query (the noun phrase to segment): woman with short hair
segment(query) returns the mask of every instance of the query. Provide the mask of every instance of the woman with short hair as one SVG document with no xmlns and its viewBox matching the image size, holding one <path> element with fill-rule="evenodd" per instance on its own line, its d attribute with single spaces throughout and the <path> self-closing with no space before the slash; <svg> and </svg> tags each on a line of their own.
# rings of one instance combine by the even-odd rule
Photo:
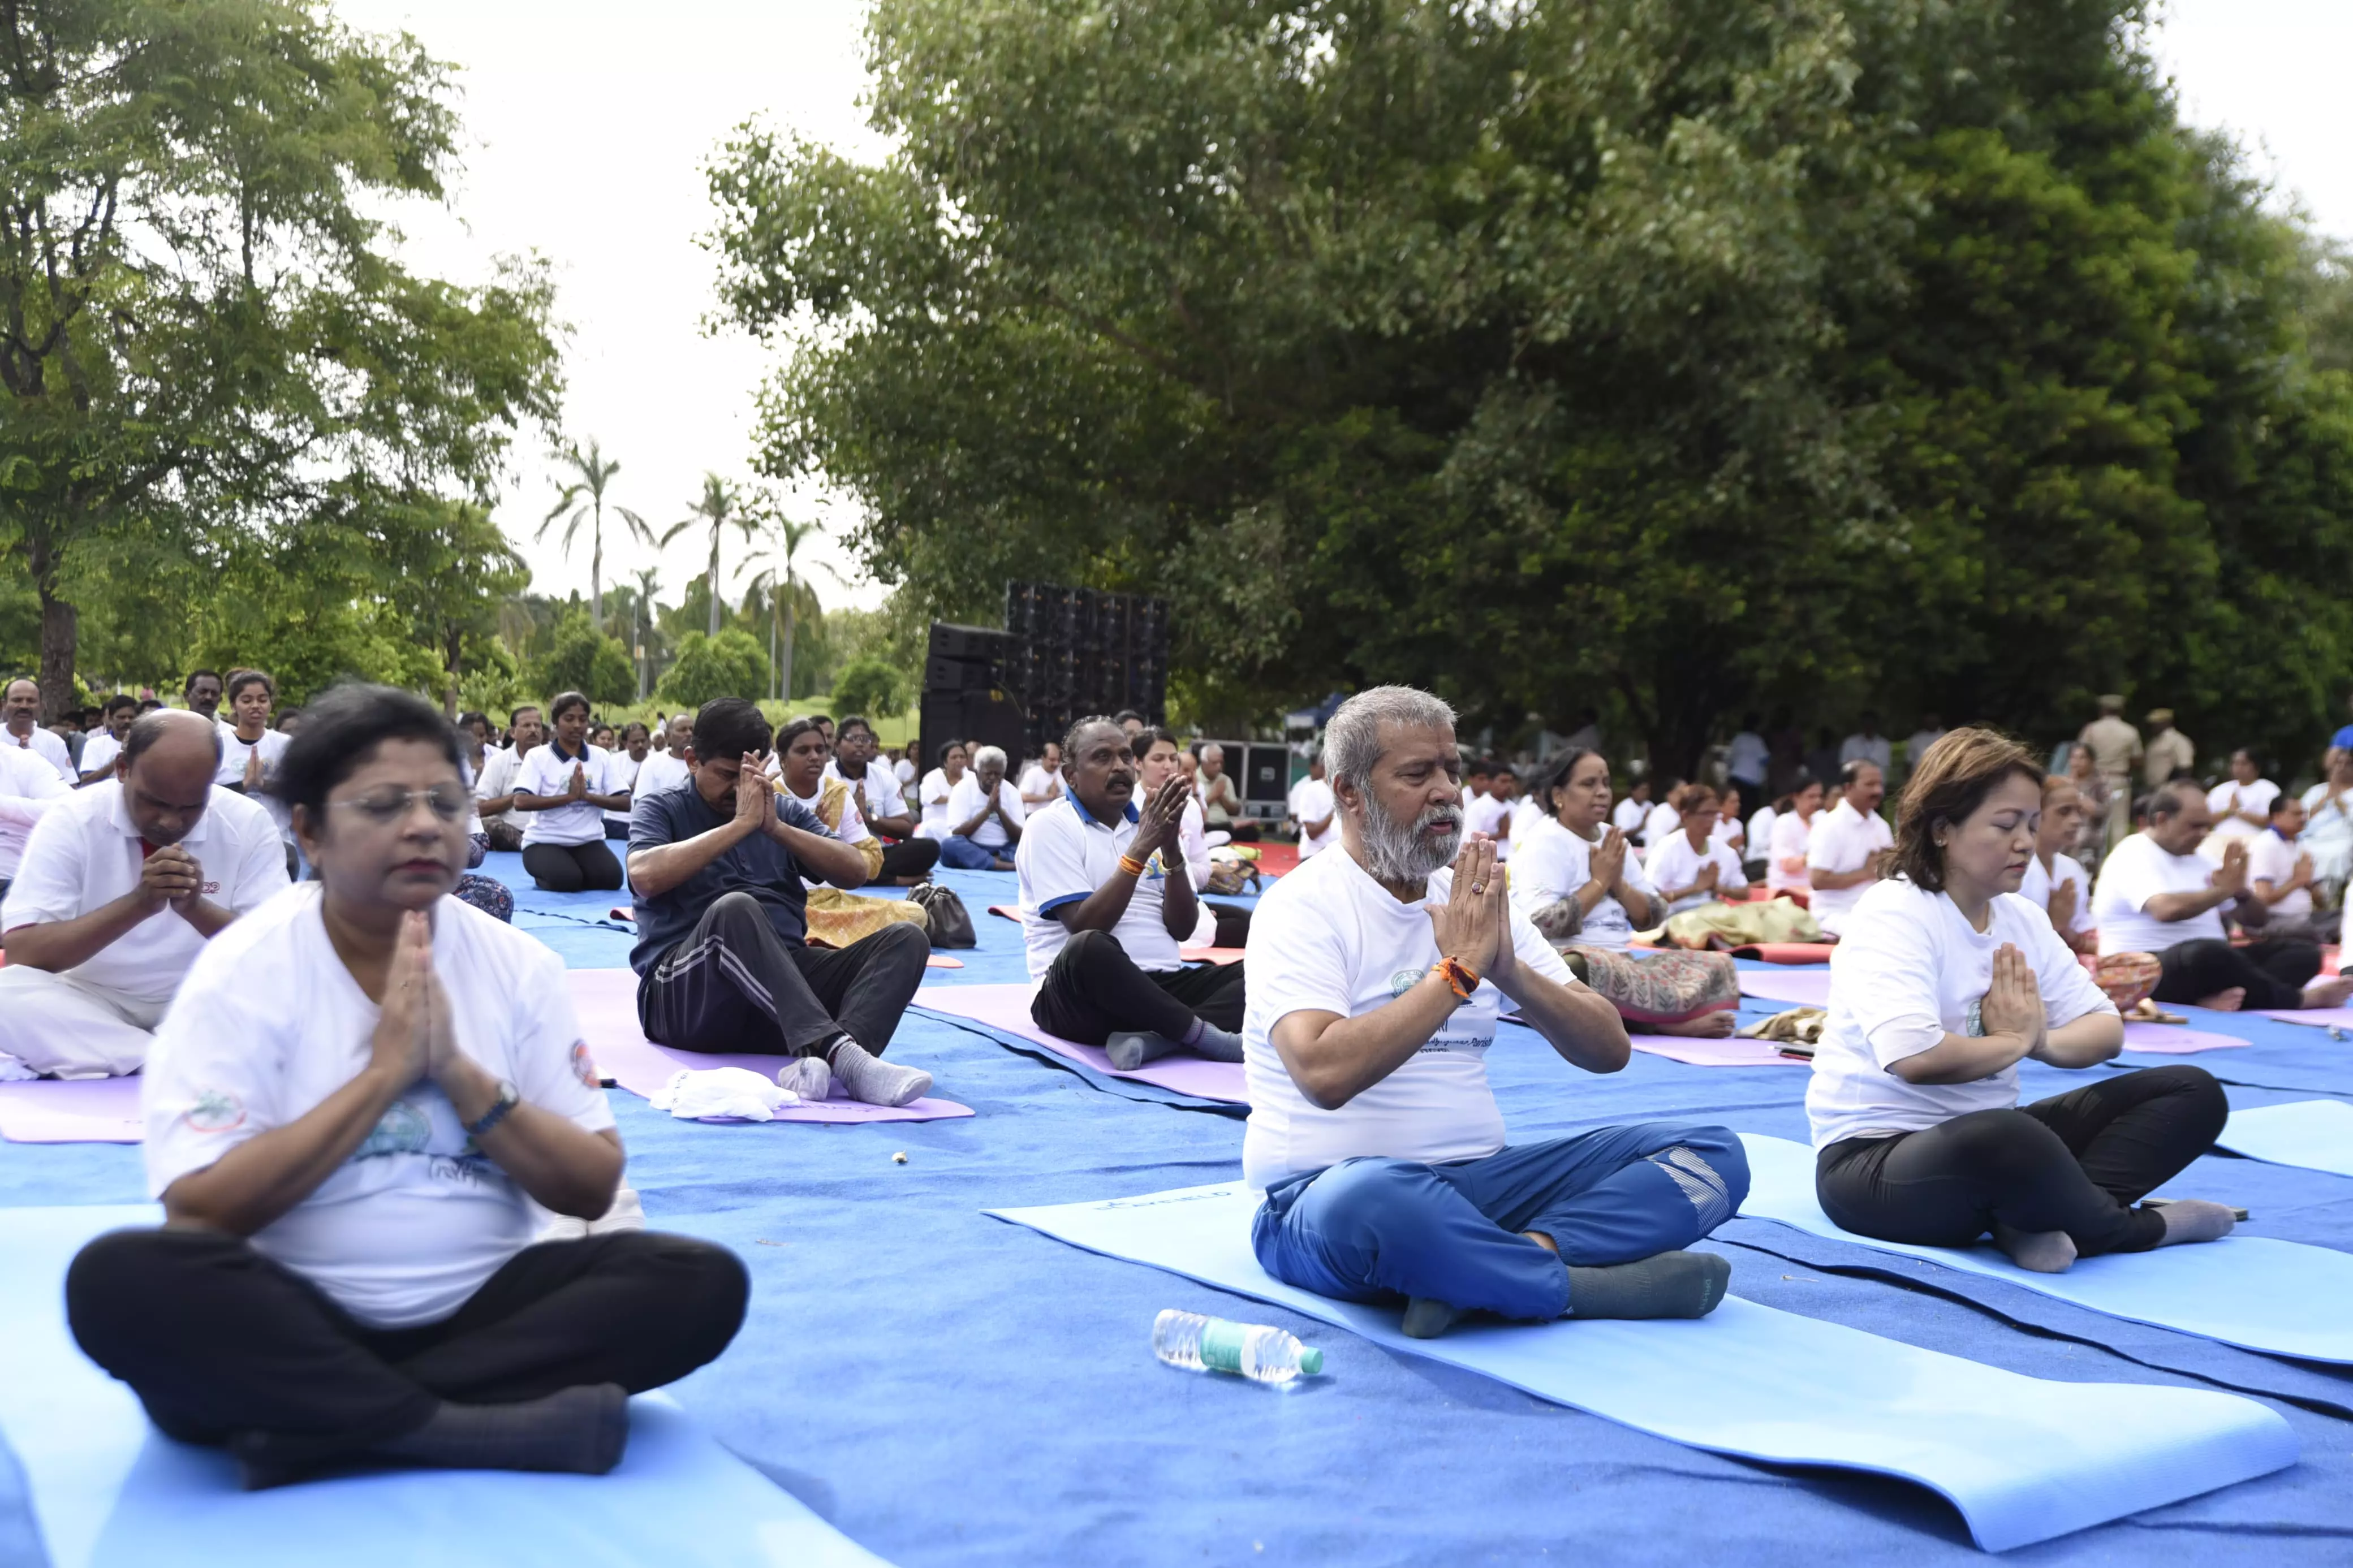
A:
<svg viewBox="0 0 2353 1568">
<path fill-rule="evenodd" d="M 146 1173 L 167 1225 L 103 1236 L 78 1256 L 66 1281 L 69 1325 L 87 1354 L 133 1388 L 160 1428 L 180 1441 L 227 1445 L 255 1488 L 354 1462 L 604 1473 L 626 1443 L 628 1394 L 668 1384 L 717 1356 L 741 1324 L 748 1282 L 733 1255 L 704 1242 L 635 1229 L 534 1245 L 534 1204 L 586 1221 L 605 1215 L 621 1179 L 625 1157 L 554 954 L 449 897 L 465 858 L 468 803 L 454 731 L 428 702 L 387 688 L 351 685 L 322 697 L 281 763 L 280 787 L 316 880 L 280 892 L 206 945 L 160 1028 L 142 1077 Z"/>
<path fill-rule="evenodd" d="M 2027 1058 L 2073 1070 L 2106 1063 L 2124 1043 L 2119 1015 L 2037 907 L 2017 893 L 2036 846 L 2045 773 L 2021 746 L 1989 730 L 1952 731 L 1916 765 L 1898 807 L 1895 878 L 1874 884 L 1857 905 L 1831 957 L 1828 1018 L 1818 1046 L 1808 1098 L 1821 1205 L 1839 1226 L 1883 1240 L 1966 1248 L 1986 1234 L 2021 1268 L 2055 1274 L 2080 1258 L 2221 1237 L 2233 1227 L 2229 1206 L 2198 1200 L 2152 1205 L 2139 1201 L 2212 1147 L 2229 1110 L 2221 1089 L 2206 1071 L 2188 1064 L 2098 1076 L 2082 1089 L 2020 1107 L 2017 1064 Z"/>
</svg>

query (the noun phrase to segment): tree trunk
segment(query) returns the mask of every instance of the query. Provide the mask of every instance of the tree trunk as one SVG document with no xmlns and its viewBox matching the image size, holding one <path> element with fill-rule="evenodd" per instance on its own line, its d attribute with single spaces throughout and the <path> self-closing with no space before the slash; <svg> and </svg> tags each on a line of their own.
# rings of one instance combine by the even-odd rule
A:
<svg viewBox="0 0 2353 1568">
<path fill-rule="evenodd" d="M 54 545 L 47 539 L 37 536 L 29 541 L 30 567 L 41 610 L 40 660 L 37 681 L 45 722 L 72 708 L 78 636 L 78 608 L 56 596 L 58 562 Z"/>
<path fill-rule="evenodd" d="M 720 543 L 719 524 L 713 523 L 709 566 L 709 583 L 710 599 L 708 637 L 715 638 L 721 628 L 720 568 Z"/>
<path fill-rule="evenodd" d="M 792 694 L 791 680 L 797 625 L 797 602 L 788 581 L 782 651 L 778 668 L 784 699 L 789 702 Z"/>
<path fill-rule="evenodd" d="M 445 687 L 445 715 L 454 722 L 458 712 L 462 659 L 462 631 L 453 627 L 448 634 L 445 648 L 446 682 Z"/>
<path fill-rule="evenodd" d="M 789 694 L 778 683 L 780 649 L 779 645 L 779 620 L 778 608 L 775 596 L 775 588 L 771 584 L 771 631 L 770 654 L 772 671 L 772 700 L 784 700 Z"/>
<path fill-rule="evenodd" d="M 591 612 L 592 624 L 600 637 L 605 634 L 601 611 L 601 576 L 602 558 L 601 537 L 601 519 L 599 515 L 592 541 L 592 582 Z"/>
</svg>

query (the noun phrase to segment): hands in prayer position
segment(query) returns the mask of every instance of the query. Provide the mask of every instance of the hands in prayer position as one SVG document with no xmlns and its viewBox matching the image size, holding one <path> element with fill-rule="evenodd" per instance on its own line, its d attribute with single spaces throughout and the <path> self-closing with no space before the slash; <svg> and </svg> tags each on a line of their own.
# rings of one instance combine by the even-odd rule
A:
<svg viewBox="0 0 2353 1568">
<path fill-rule="evenodd" d="M 202 865 L 182 847 L 174 845 L 154 850 L 143 863 L 138 892 L 146 914 L 161 913 L 167 906 L 185 913 L 200 894 L 203 884 Z"/>
<path fill-rule="evenodd" d="M 2243 840 L 2234 838 L 2226 845 L 2221 863 L 2210 879 L 2210 886 L 2234 897 L 2242 897 L 2247 892 L 2249 869 L 2246 847 Z"/>
<path fill-rule="evenodd" d="M 2036 977 L 2027 959 L 2014 944 L 2005 943 L 1995 953 L 1989 987 L 1979 1007 L 1980 1023 L 1986 1036 L 2005 1035 L 2017 1037 L 2021 1043 L 2013 1060 L 2037 1053 L 2044 1044 L 2047 1018 Z"/>
<path fill-rule="evenodd" d="M 2053 929 L 2063 935 L 2071 930 L 2078 901 L 2077 885 L 2071 881 L 2054 882 L 2046 908 L 2049 920 Z"/>
<path fill-rule="evenodd" d="M 1155 851 L 1165 851 L 1164 863 L 1176 858 L 1185 806 L 1191 797 L 1191 782 L 1181 773 L 1173 773 L 1144 805 L 1139 814 L 1138 828 L 1131 851 L 1137 859 L 1148 862 Z M 1001 800 L 992 799 L 992 807 L 1002 814 Z"/>
<path fill-rule="evenodd" d="M 1613 825 L 1606 828 L 1590 858 L 1590 879 L 1613 895 L 1622 879 L 1630 846 L 1624 831 Z"/>
</svg>

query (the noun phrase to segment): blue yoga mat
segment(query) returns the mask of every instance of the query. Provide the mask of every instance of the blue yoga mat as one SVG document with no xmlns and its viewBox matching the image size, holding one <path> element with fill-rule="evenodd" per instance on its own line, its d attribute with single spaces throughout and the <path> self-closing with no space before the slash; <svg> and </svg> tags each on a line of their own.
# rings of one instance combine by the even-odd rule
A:
<svg viewBox="0 0 2353 1568">
<path fill-rule="evenodd" d="M 1814 1152 L 1789 1141 L 1743 1132 L 1751 1172 L 1751 1189 L 1740 1210 L 1743 1217 L 1772 1220 L 1812 1234 L 2000 1279 L 2103 1313 L 2270 1353 L 2337 1363 L 2353 1363 L 2353 1318 L 2344 1304 L 2353 1299 L 2353 1255 L 2329 1248 L 2259 1237 L 2233 1237 L 2211 1243 L 2082 1259 L 2064 1274 L 2050 1275 L 2021 1268 L 1989 1243 L 1963 1250 L 1877 1240 L 1845 1231 L 1832 1223 L 1816 1199 Z"/>
<path fill-rule="evenodd" d="M 151 1205 L 0 1209 L 0 1430 L 21 1460 L 52 1568 L 308 1568 L 330 1561 L 340 1568 L 509 1567 L 539 1563 L 634 1568 L 874 1568 L 881 1563 L 714 1442 L 672 1402 L 656 1394 L 633 1402 L 631 1440 L 623 1464 L 606 1478 L 473 1471 L 385 1471 L 245 1494 L 225 1454 L 174 1443 L 152 1429 L 130 1390 L 88 1362 L 73 1344 L 62 1313 L 62 1276 L 75 1251 L 103 1231 L 158 1219 Z"/>
<path fill-rule="evenodd" d="M 2353 1106 L 2338 1100 L 2310 1100 L 2232 1110 L 2217 1144 L 2246 1157 L 2271 1163 L 2301 1167 L 2353 1177 Z"/>
<path fill-rule="evenodd" d="M 1696 1447 L 1776 1463 L 1823 1465 L 1899 1477 L 1928 1486 L 1956 1504 L 1978 1544 L 1990 1552 L 2030 1544 L 2272 1472 L 2296 1462 L 2298 1444 L 2284 1419 L 2261 1405 L 2231 1394 L 2139 1384 L 2050 1383 L 1732 1298 L 1702 1321 L 1469 1323 L 1433 1342 L 1405 1338 L 1393 1310 L 1333 1300 L 1285 1285 L 1263 1272 L 1248 1245 L 1257 1195 L 1238 1183 L 1108 1201 L 988 1212 L 1084 1249 L 1165 1269 L 1340 1326 L 1384 1347 L 1451 1363 L 1543 1397 Z"/>
</svg>

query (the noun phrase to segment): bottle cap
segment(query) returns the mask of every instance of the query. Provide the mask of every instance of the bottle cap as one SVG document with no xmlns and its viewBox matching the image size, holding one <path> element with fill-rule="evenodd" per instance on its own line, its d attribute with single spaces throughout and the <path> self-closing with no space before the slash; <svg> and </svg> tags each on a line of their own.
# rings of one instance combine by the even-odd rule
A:
<svg viewBox="0 0 2353 1568">
<path fill-rule="evenodd" d="M 1303 1374 L 1312 1375 L 1321 1373 L 1324 1364 L 1324 1354 L 1321 1349 L 1316 1347 L 1303 1347 L 1298 1359 L 1301 1371 Z"/>
</svg>

